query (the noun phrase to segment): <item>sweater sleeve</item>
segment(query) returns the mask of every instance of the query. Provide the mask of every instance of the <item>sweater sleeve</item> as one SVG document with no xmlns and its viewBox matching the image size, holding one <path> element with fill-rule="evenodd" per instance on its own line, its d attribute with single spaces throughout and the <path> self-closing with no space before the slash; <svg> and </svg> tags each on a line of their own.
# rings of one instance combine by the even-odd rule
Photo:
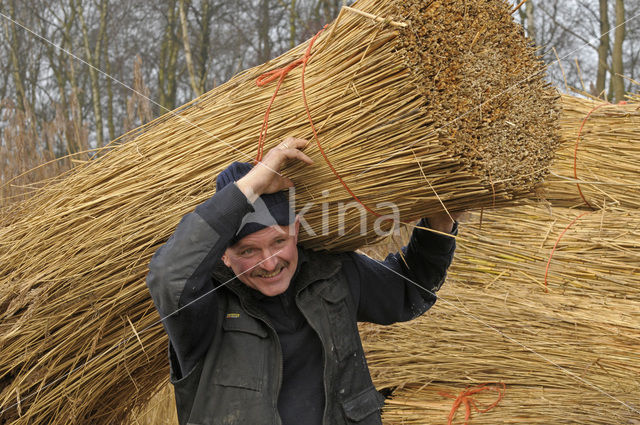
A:
<svg viewBox="0 0 640 425">
<path fill-rule="evenodd" d="M 349 253 L 343 267 L 357 306 L 357 320 L 386 325 L 391 323 L 410 320 L 422 314 L 434 304 L 437 298 L 435 294 L 445 280 L 447 270 L 452 261 L 455 248 L 455 238 L 415 228 L 409 242 L 402 250 L 403 254 L 397 253 L 389 254 L 384 261 L 377 261 L 365 255 L 354 253 Z M 424 219 L 419 223 L 419 227 L 428 227 L 428 222 Z M 452 234 L 457 234 L 457 223 L 453 227 Z"/>
<path fill-rule="evenodd" d="M 195 211 L 184 216 L 167 242 L 157 250 L 150 262 L 146 283 L 170 339 L 170 355 L 173 375 L 178 379 L 188 373 L 205 353 L 211 342 L 216 328 L 217 306 L 217 294 L 215 290 L 222 282 L 215 282 L 212 277 L 212 273 L 224 252 L 228 243 L 232 239 L 240 225 L 245 214 L 253 211 L 252 206 L 234 183 L 225 187 L 204 203 L 196 207 Z"/>
</svg>

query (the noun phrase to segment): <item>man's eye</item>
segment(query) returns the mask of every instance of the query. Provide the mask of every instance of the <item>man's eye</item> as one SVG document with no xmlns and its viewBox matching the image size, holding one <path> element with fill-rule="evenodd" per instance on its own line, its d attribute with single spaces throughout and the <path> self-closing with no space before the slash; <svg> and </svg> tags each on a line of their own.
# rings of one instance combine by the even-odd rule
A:
<svg viewBox="0 0 640 425">
<path fill-rule="evenodd" d="M 242 250 L 240 254 L 244 256 L 247 255 L 249 255 L 253 253 L 253 249 L 251 248 L 246 249 Z"/>
<path fill-rule="evenodd" d="M 281 244 L 285 242 L 287 240 L 283 238 L 279 238 L 281 239 L 277 239 L 276 242 L 275 240 L 276 244 Z"/>
</svg>

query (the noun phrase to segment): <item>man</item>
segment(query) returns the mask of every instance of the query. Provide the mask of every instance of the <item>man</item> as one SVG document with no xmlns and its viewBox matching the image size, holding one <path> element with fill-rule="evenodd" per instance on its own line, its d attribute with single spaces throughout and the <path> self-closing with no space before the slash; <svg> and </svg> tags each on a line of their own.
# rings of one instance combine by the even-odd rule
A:
<svg viewBox="0 0 640 425">
<path fill-rule="evenodd" d="M 383 398 L 372 384 L 358 332 L 357 320 L 385 324 L 412 319 L 425 312 L 436 300 L 434 293 L 442 284 L 455 247 L 454 239 L 425 230 L 415 229 L 402 259 L 399 254 L 391 255 L 382 263 L 352 252 L 340 254 L 310 252 L 297 246 L 299 220 L 290 218 L 288 201 L 282 191 L 293 184 L 279 173 L 286 161 L 296 160 L 312 164 L 311 159 L 301 151 L 306 144 L 306 140 L 288 138 L 254 167 L 236 162 L 218 176 L 216 194 L 184 217 L 167 243 L 157 251 L 150 263 L 147 284 L 170 339 L 169 356 L 180 424 L 304 425 L 379 424 Z M 456 233 L 456 226 L 445 213 L 422 221 L 421 225 L 445 232 Z"/>
</svg>

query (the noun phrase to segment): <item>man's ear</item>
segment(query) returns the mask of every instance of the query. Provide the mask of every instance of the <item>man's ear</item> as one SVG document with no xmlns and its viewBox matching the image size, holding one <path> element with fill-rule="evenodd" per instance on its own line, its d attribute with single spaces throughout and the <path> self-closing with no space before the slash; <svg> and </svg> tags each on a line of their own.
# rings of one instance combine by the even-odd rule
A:
<svg viewBox="0 0 640 425">
<path fill-rule="evenodd" d="M 226 266 L 230 268 L 231 266 L 231 262 L 229 258 L 228 252 L 228 248 L 224 253 L 221 258 L 223 262 L 225 265 Z"/>
</svg>

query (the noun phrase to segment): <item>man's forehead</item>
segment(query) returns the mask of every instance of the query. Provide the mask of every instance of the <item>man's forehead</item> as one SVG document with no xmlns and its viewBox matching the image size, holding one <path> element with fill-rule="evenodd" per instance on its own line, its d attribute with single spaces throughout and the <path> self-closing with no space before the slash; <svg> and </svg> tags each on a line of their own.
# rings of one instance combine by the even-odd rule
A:
<svg viewBox="0 0 640 425">
<path fill-rule="evenodd" d="M 234 248 L 243 248 L 247 246 L 259 244 L 265 242 L 269 242 L 274 239 L 280 237 L 285 236 L 289 236 L 289 230 L 290 226 L 283 226 L 278 225 L 274 226 L 270 226 L 266 228 L 250 234 L 246 236 L 237 242 L 234 246 Z"/>
</svg>

